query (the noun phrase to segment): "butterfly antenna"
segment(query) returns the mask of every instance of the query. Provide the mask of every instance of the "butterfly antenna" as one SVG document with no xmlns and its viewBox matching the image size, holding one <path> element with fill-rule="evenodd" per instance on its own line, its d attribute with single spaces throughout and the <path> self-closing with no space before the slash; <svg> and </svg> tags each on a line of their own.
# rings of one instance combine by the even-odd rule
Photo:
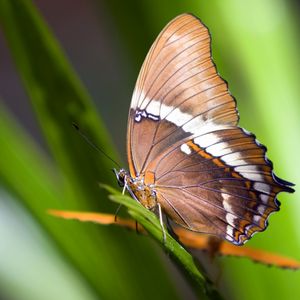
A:
<svg viewBox="0 0 300 300">
<path fill-rule="evenodd" d="M 121 168 L 121 166 L 112 158 L 108 155 L 100 148 L 94 144 L 86 134 L 82 132 L 77 124 L 73 122 L 72 125 L 84 140 L 93 148 L 97 151 L 101 153 L 107 158 L 111 161 L 119 168 Z"/>
</svg>

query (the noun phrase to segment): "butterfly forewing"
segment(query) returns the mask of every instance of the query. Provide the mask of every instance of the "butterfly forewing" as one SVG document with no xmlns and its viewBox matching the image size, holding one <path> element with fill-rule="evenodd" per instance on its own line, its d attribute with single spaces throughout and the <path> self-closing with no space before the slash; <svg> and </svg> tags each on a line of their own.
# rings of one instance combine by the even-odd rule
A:
<svg viewBox="0 0 300 300">
<path fill-rule="evenodd" d="M 256 232 L 266 229 L 268 216 L 278 209 L 277 194 L 282 191 L 292 192 L 288 182 L 282 181 L 273 174 L 271 162 L 265 158 L 266 148 L 259 143 L 252 134 L 238 127 L 238 115 L 235 101 L 228 90 L 227 83 L 220 77 L 212 60 L 210 35 L 206 27 L 195 17 L 185 13 L 171 21 L 160 34 L 152 46 L 141 69 L 133 95 L 129 116 L 127 142 L 129 166 L 131 177 L 145 176 L 145 183 L 154 185 L 158 201 L 166 214 L 170 216 L 175 222 L 192 230 L 217 235 L 239 245 L 244 243 Z"/>
<path fill-rule="evenodd" d="M 229 93 L 225 82 L 217 73 L 215 66 L 211 60 L 210 37 L 208 30 L 199 20 L 191 15 L 186 14 L 178 17 L 169 23 L 156 40 L 149 52 L 141 69 L 136 85 L 132 100 L 129 117 L 128 130 L 129 161 L 133 164 L 136 172 L 141 173 L 147 168 L 147 164 L 155 158 L 157 154 L 170 147 L 177 141 L 197 133 L 199 129 L 208 131 L 212 122 L 221 126 L 228 125 L 236 125 L 238 118 L 235 102 Z M 177 129 L 184 127 L 184 131 Z"/>
</svg>

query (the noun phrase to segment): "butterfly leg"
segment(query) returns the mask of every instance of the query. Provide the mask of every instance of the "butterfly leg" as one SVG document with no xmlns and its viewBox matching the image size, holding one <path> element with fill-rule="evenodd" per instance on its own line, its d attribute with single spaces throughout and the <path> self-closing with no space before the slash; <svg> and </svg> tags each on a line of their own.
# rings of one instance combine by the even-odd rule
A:
<svg viewBox="0 0 300 300">
<path fill-rule="evenodd" d="M 120 204 L 116 210 L 115 214 L 115 218 L 114 219 L 116 223 L 117 221 L 117 217 L 121 207 L 122 207 L 122 204 Z M 124 185 L 122 192 L 122 195 L 124 195 L 127 187 L 126 181 L 125 180 Z"/>
<path fill-rule="evenodd" d="M 126 180 L 126 176 L 124 180 L 124 185 L 122 191 L 122 195 L 124 195 L 126 191 L 126 188 L 128 191 L 128 186 Z M 122 204 L 120 204 L 116 210 L 115 215 L 115 222 L 117 222 L 117 217 L 121 207 L 122 207 Z"/>
<path fill-rule="evenodd" d="M 116 223 L 117 221 L 118 213 L 119 213 L 121 206 L 122 208 L 122 203 L 121 205 L 120 203 L 115 212 L 115 218 L 114 219 Z"/>
<path fill-rule="evenodd" d="M 159 219 L 163 234 L 163 242 L 165 245 L 166 239 L 166 234 L 163 222 L 162 211 L 160 203 L 157 203 L 159 216 Z"/>
<path fill-rule="evenodd" d="M 127 188 L 127 185 L 125 181 L 124 186 L 122 191 L 122 195 L 124 195 Z"/>
</svg>

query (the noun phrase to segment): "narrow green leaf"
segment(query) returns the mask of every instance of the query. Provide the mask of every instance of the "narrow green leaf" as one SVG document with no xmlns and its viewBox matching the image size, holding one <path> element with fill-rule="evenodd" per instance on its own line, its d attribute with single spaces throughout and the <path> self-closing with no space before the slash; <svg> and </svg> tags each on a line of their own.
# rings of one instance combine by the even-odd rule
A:
<svg viewBox="0 0 300 300">
<path fill-rule="evenodd" d="M 62 207 L 65 199 L 60 191 L 60 182 L 63 178 L 49 160 L 35 144 L 13 120 L 5 110 L 4 107 L 0 107 L 0 170 L 0 181 L 2 186 L 4 186 L 20 200 L 40 224 L 46 235 L 50 239 L 58 246 L 64 256 L 66 261 L 71 263 L 85 278 L 94 292 L 97 287 L 96 281 L 92 279 L 93 267 L 92 263 L 88 263 L 79 250 L 78 244 L 83 244 L 86 252 L 90 254 L 97 253 L 97 247 L 91 242 L 90 237 L 95 235 L 95 228 L 84 228 L 75 224 L 63 224 L 58 222 L 47 216 L 46 211 L 49 207 Z M 76 232 L 76 239 L 73 237 Z"/>
<path fill-rule="evenodd" d="M 123 294 L 129 299 L 157 299 L 176 298 L 176 291 L 171 283 L 160 259 L 151 244 L 131 236 L 125 232 L 91 225 L 78 226 L 71 223 L 67 226 L 64 221 L 51 220 L 44 213 L 47 208 L 81 209 L 111 211 L 115 209 L 109 201 L 105 201 L 106 197 L 105 193 L 99 189 L 97 181 L 113 182 L 113 175 L 110 170 L 112 164 L 89 147 L 72 128 L 72 121 L 77 122 L 96 144 L 101 146 L 104 151 L 115 158 L 115 153 L 107 133 L 94 108 L 87 93 L 76 76 L 55 40 L 31 1 L 25 0 L 10 1 L 0 0 L 0 21 L 16 64 L 41 126 L 43 132 L 59 170 L 59 181 L 56 188 L 49 188 L 47 171 L 43 171 L 43 165 L 40 161 L 37 152 L 27 147 L 26 138 L 18 140 L 20 134 L 8 128 L 5 121 L 2 126 L 8 137 L 5 151 L 7 162 L 6 172 L 1 173 L 10 190 L 17 194 L 26 204 L 44 227 L 65 250 L 69 259 L 95 290 L 101 299 L 116 299 Z M 13 171 L 9 171 L 9 162 L 14 166 Z"/>
<path fill-rule="evenodd" d="M 166 230 L 166 240 L 163 242 L 163 235 L 160 223 L 157 217 L 154 213 L 147 209 L 130 197 L 122 194 L 108 185 L 101 184 L 101 187 L 105 188 L 112 195 L 108 196 L 111 200 L 127 207 L 129 213 L 137 222 L 141 224 L 154 239 L 158 241 L 165 250 L 172 255 L 172 256 L 187 273 L 194 282 L 197 287 L 196 291 L 201 299 L 222 299 L 207 277 L 201 273 L 196 265 L 194 260 L 190 253 L 187 252 Z"/>
</svg>

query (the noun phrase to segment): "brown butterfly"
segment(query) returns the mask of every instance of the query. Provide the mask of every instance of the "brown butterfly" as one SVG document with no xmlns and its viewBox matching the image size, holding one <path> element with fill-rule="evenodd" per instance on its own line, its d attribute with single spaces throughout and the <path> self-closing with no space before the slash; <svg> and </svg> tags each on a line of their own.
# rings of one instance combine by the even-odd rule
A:
<svg viewBox="0 0 300 300">
<path fill-rule="evenodd" d="M 119 181 L 135 199 L 148 209 L 158 208 L 162 223 L 162 211 L 175 222 L 192 231 L 216 235 L 236 245 L 242 245 L 258 231 L 263 231 L 267 226 L 267 219 L 271 213 L 279 210 L 279 203 L 276 198 L 279 192 L 293 192 L 293 184 L 276 177 L 272 170 L 272 164 L 265 156 L 266 148 L 257 141 L 254 135 L 237 126 L 239 118 L 235 100 L 228 90 L 227 83 L 220 77 L 212 60 L 210 35 L 208 30 L 200 20 L 191 14 L 183 14 L 172 20 L 162 31 L 152 46 L 142 66 L 133 95 L 128 120 L 127 146 L 129 169 L 129 173 L 122 169 L 116 173 Z"/>
</svg>

